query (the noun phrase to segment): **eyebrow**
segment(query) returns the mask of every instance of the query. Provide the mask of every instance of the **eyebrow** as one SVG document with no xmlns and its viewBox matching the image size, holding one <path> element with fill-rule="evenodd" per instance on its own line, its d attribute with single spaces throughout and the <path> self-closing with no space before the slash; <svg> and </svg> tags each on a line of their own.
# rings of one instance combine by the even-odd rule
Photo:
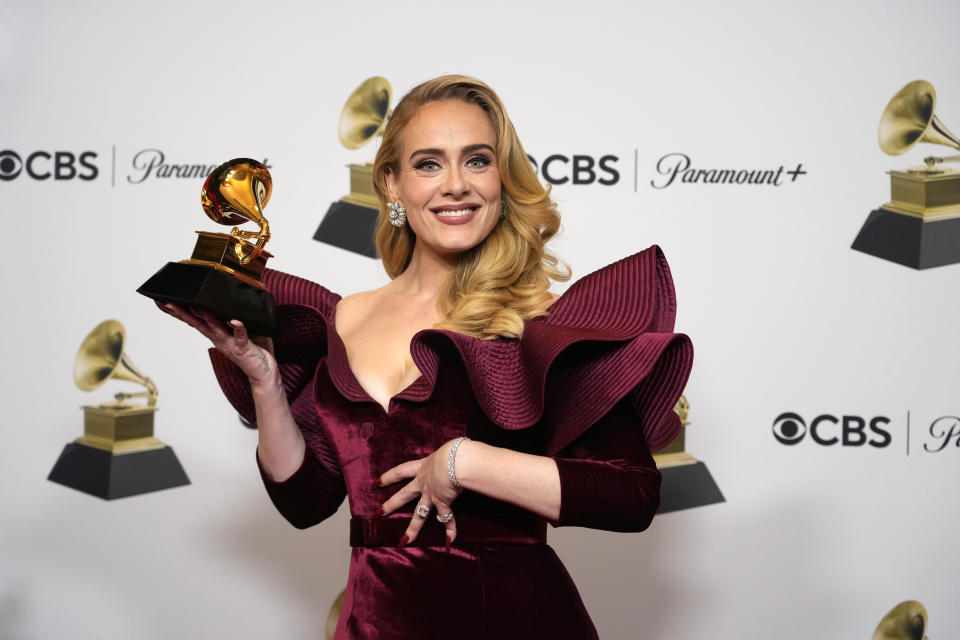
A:
<svg viewBox="0 0 960 640">
<path fill-rule="evenodd" d="M 480 150 L 487 150 L 495 154 L 495 150 L 490 145 L 483 143 L 479 143 L 477 144 L 469 145 L 463 148 L 462 153 L 465 155 Z M 437 148 L 425 148 L 414 151 L 410 156 L 410 160 L 419 155 L 444 155 L 444 150 Z"/>
</svg>

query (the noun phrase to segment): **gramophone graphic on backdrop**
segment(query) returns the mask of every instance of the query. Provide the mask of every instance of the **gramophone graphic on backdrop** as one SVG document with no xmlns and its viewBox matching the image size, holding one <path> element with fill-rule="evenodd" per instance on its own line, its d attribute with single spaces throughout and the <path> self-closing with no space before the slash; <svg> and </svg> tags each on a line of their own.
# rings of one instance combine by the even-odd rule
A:
<svg viewBox="0 0 960 640">
<path fill-rule="evenodd" d="M 172 449 L 154 436 L 154 417 L 156 410 L 157 386 L 135 367 L 125 352 L 126 336 L 123 325 L 115 320 L 106 320 L 93 329 L 83 341 L 75 359 L 74 382 L 81 390 L 92 391 L 111 379 L 131 381 L 145 387 L 145 391 L 116 393 L 113 402 L 84 407 L 84 435 L 66 445 L 49 476 L 49 480 L 107 500 L 191 484 Z M 131 403 L 129 399 L 145 396 L 146 404 Z"/>
<path fill-rule="evenodd" d="M 923 604 L 917 601 L 909 600 L 898 604 L 885 615 L 877 626 L 871 640 L 928 640 L 926 633 L 928 614 Z"/>
<path fill-rule="evenodd" d="M 373 164 L 368 162 L 363 164 L 349 163 L 350 193 L 331 205 L 314 235 L 314 239 L 374 259 L 378 257 L 373 238 L 380 204 L 373 188 L 372 176 Z M 383 77 L 371 77 L 364 81 L 348 98 L 339 118 L 338 136 L 342 145 L 349 149 L 358 149 L 383 133 L 390 116 L 391 84 Z"/>
<path fill-rule="evenodd" d="M 960 170 L 942 166 L 946 162 L 960 162 L 960 154 L 944 157 L 927 156 L 922 166 L 890 171 L 891 201 L 871 212 L 852 245 L 853 249 L 916 269 L 922 269 L 960 262 Z M 916 80 L 903 87 L 889 102 L 881 117 L 878 136 L 881 149 L 889 155 L 898 155 L 906 152 L 919 142 L 938 144 L 960 149 L 960 140 L 947 129 L 935 114 L 936 92 L 929 82 Z"/>
</svg>

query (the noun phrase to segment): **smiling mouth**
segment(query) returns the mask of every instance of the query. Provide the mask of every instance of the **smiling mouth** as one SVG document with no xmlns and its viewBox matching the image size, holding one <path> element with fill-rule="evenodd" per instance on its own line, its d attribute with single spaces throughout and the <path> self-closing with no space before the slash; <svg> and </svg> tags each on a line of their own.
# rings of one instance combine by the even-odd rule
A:
<svg viewBox="0 0 960 640">
<path fill-rule="evenodd" d="M 442 217 L 461 217 L 473 214 L 477 209 L 476 207 L 467 208 L 455 210 L 442 210 L 434 211 L 435 215 Z"/>
</svg>

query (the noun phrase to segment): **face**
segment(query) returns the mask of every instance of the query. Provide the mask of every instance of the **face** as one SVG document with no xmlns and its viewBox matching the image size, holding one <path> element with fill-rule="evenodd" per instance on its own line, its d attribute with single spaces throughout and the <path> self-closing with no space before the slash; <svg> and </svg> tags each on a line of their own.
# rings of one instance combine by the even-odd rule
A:
<svg viewBox="0 0 960 640">
<path fill-rule="evenodd" d="M 421 107 L 402 131 L 402 147 L 398 174 L 388 173 L 387 182 L 392 199 L 399 200 L 406 210 L 407 222 L 417 237 L 415 251 L 429 250 L 443 255 L 461 252 L 477 246 L 487 237 L 498 221 L 501 208 L 501 184 L 497 162 L 495 133 L 486 114 L 479 106 L 456 100 L 429 103 Z"/>
</svg>

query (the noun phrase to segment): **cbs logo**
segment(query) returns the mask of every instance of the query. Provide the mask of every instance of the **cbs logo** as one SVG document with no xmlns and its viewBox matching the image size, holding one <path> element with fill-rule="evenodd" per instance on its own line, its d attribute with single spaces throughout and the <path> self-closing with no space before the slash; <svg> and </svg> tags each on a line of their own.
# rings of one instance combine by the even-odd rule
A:
<svg viewBox="0 0 960 640">
<path fill-rule="evenodd" d="M 536 172 L 552 185 L 560 185 L 569 183 L 576 185 L 584 185 L 596 183 L 603 185 L 615 185 L 619 180 L 620 175 L 614 164 L 619 160 L 616 155 L 605 155 L 597 159 L 587 155 L 578 155 L 568 156 L 560 154 L 553 154 L 544 159 L 543 163 L 539 164 L 532 156 L 528 156 Z"/>
<path fill-rule="evenodd" d="M 99 173 L 97 166 L 91 162 L 97 157 L 97 153 L 92 151 L 85 151 L 78 155 L 67 151 L 57 151 L 52 153 L 44 151 L 35 151 L 22 160 L 19 154 L 12 150 L 0 150 L 0 180 L 7 181 L 15 179 L 24 171 L 33 179 L 41 181 L 46 180 L 52 177 L 56 180 L 68 180 L 76 178 L 87 181 L 95 179 Z"/>
<path fill-rule="evenodd" d="M 859 416 L 847 415 L 839 417 L 828 414 L 819 415 L 811 421 L 808 427 L 803 418 L 795 413 L 787 412 L 779 415 L 773 422 L 772 429 L 774 437 L 783 445 L 796 445 L 809 433 L 810 439 L 819 445 L 830 446 L 840 443 L 846 447 L 857 447 L 867 444 L 876 448 L 884 448 L 892 442 L 892 436 L 885 427 L 891 422 L 887 417 L 877 416 L 868 421 Z"/>
</svg>

